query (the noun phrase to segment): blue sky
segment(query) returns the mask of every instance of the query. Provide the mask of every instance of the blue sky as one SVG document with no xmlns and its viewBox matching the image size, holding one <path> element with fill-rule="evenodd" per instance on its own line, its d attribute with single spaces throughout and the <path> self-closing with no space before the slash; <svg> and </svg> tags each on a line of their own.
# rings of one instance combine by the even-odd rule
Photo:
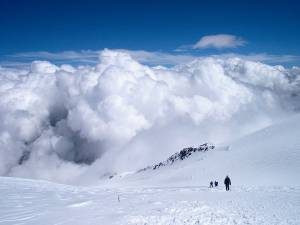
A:
<svg viewBox="0 0 300 225">
<path fill-rule="evenodd" d="M 0 0 L 0 61 L 4 62 L 14 60 L 43 58 L 40 52 L 60 54 L 64 52 L 80 53 L 84 51 L 94 52 L 104 48 L 117 49 L 140 50 L 180 55 L 200 55 L 221 54 L 256 55 L 275 58 L 271 63 L 287 65 L 299 65 L 300 45 L 300 3 L 296 1 L 281 0 L 273 1 L 192 1 L 188 0 L 180 1 L 141 1 L 115 1 L 93 1 L 89 0 L 79 1 L 62 1 L 54 0 L 50 1 L 30 0 L 25 1 L 19 0 Z M 195 47 L 201 38 L 208 36 L 209 42 L 211 37 L 224 34 L 234 38 L 233 42 L 239 40 L 243 43 L 218 47 L 214 44 L 200 44 L 200 48 Z M 280 55 L 284 59 L 280 63 Z M 32 57 L 27 57 L 29 52 Z"/>
</svg>

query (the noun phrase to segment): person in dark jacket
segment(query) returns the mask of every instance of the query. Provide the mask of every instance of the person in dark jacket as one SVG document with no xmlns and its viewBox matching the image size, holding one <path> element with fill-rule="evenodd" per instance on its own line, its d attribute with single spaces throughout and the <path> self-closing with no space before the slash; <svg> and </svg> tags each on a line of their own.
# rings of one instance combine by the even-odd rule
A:
<svg viewBox="0 0 300 225">
<path fill-rule="evenodd" d="M 215 181 L 214 183 L 215 187 L 218 187 L 218 181 Z"/>
<path fill-rule="evenodd" d="M 230 190 L 229 186 L 231 185 L 231 181 L 229 177 L 227 175 L 224 181 L 224 183 L 226 187 L 226 191 L 229 191 Z"/>
<path fill-rule="evenodd" d="M 213 181 L 211 181 L 210 184 L 210 188 L 213 188 Z"/>
</svg>

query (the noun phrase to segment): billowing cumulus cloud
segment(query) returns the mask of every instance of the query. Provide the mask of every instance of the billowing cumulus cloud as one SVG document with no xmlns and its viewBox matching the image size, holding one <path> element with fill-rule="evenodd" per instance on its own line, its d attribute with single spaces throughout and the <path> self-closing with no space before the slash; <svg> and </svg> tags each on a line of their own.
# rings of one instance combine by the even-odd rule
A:
<svg viewBox="0 0 300 225">
<path fill-rule="evenodd" d="M 299 68 L 287 69 L 281 66 L 272 66 L 232 57 L 203 57 L 169 68 L 158 66 L 152 67 L 139 63 L 125 51 L 104 50 L 100 54 L 99 61 L 96 66 L 73 66 L 66 64 L 58 66 L 46 61 L 33 61 L 29 70 L 0 67 L 0 175 L 46 179 L 66 183 L 95 181 L 105 174 L 138 169 L 163 159 L 183 147 L 200 144 L 207 141 L 221 144 L 271 124 L 287 116 L 298 112 L 300 104 L 300 77 Z"/>
<path fill-rule="evenodd" d="M 239 37 L 233 36 L 235 35 L 225 34 L 218 34 L 216 35 L 211 35 L 203 36 L 194 46 L 193 44 L 193 49 L 213 48 L 219 49 L 228 48 L 233 48 L 245 45 L 246 43 L 246 41 Z"/>
</svg>

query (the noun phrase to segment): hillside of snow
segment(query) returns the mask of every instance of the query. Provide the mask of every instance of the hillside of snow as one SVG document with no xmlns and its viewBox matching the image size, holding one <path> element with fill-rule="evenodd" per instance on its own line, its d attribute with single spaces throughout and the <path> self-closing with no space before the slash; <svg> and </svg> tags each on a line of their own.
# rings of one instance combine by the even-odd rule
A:
<svg viewBox="0 0 300 225">
<path fill-rule="evenodd" d="M 226 145 L 220 146 L 205 152 L 196 152 L 185 160 L 179 161 L 171 165 L 167 165 L 156 170 L 148 170 L 123 177 L 116 177 L 111 180 L 117 182 L 124 180 L 149 185 L 165 185 L 167 186 L 174 185 L 184 186 L 189 185 L 208 185 L 209 181 L 213 180 L 217 180 L 222 182 L 226 175 L 229 175 L 235 185 L 264 186 L 272 185 L 283 186 L 300 186 L 299 174 L 300 168 L 300 115 L 295 115 L 266 128 L 255 132 Z"/>
<path fill-rule="evenodd" d="M 300 223 L 299 155 L 300 149 L 300 114 L 287 119 L 237 140 L 225 146 L 213 148 L 201 147 L 199 151 L 193 151 L 187 158 L 178 153 L 172 156 L 173 162 L 166 163 L 155 169 L 151 167 L 143 171 L 117 175 L 110 179 L 106 177 L 101 179 L 96 186 L 85 187 L 57 184 L 44 181 L 0 177 L 0 225 L 37 225 L 41 224 L 48 225 L 60 224 L 69 225 L 83 224 L 96 225 L 100 224 L 121 225 L 200 225 L 223 225 L 240 224 L 264 225 L 281 224 L 296 225 Z M 230 175 L 232 182 L 231 192 L 226 192 L 222 182 L 226 174 Z M 209 180 L 219 180 L 219 187 L 208 188 Z"/>
</svg>

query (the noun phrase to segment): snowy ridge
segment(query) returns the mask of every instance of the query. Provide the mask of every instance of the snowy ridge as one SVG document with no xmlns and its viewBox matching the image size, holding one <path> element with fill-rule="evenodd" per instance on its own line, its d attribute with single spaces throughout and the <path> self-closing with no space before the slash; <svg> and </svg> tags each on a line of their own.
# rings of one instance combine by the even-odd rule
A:
<svg viewBox="0 0 300 225">
<path fill-rule="evenodd" d="M 300 170 L 300 115 L 296 115 L 239 139 L 233 142 L 226 144 L 227 147 L 216 146 L 213 151 L 206 151 L 205 154 L 194 154 L 186 160 L 178 160 L 170 166 L 158 166 L 159 170 L 149 169 L 145 170 L 145 173 L 133 173 L 120 178 L 111 180 L 111 182 L 120 182 L 124 185 L 130 183 L 134 185 L 157 186 L 193 186 L 198 185 L 207 186 L 211 180 L 216 180 L 222 183 L 226 175 L 230 176 L 234 185 L 267 186 L 300 186 L 300 182 L 297 178 Z M 177 159 L 181 155 L 177 152 Z M 163 163 L 169 165 L 168 160 Z"/>
<path fill-rule="evenodd" d="M 159 163 L 152 166 L 149 166 L 138 171 L 139 172 L 151 169 L 155 170 L 165 166 L 171 165 L 176 162 L 180 160 L 184 160 L 190 157 L 193 153 L 200 152 L 205 152 L 211 150 L 212 150 L 216 147 L 214 145 L 206 143 L 205 143 L 197 147 L 188 147 L 183 149 L 179 152 L 177 152 L 172 155 L 166 160 L 162 162 L 159 162 Z"/>
</svg>

